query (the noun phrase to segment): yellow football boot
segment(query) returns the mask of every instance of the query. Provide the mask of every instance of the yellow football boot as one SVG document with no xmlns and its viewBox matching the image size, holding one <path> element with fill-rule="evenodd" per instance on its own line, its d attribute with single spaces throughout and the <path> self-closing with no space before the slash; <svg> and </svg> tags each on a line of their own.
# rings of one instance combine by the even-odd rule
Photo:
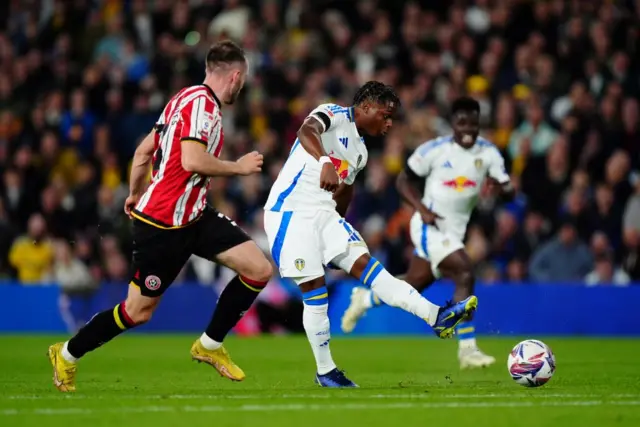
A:
<svg viewBox="0 0 640 427">
<path fill-rule="evenodd" d="M 75 378 L 77 367 L 76 363 L 70 362 L 63 358 L 61 353 L 64 343 L 57 343 L 50 346 L 48 350 L 48 356 L 53 368 L 53 383 L 58 390 L 62 392 L 74 392 L 76 389 L 75 382 Z"/>
<path fill-rule="evenodd" d="M 221 376 L 227 377 L 233 381 L 240 381 L 244 380 L 246 376 L 242 369 L 232 361 L 226 349 L 222 346 L 215 350 L 209 350 L 204 347 L 198 338 L 191 347 L 191 356 L 193 360 L 206 363 L 215 368 Z"/>
</svg>

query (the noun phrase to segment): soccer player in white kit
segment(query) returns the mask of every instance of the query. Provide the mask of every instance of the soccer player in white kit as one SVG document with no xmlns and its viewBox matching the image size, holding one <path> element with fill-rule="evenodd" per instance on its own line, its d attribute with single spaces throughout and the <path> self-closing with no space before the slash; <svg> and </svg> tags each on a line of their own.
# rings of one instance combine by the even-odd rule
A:
<svg viewBox="0 0 640 427">
<path fill-rule="evenodd" d="M 366 165 L 368 153 L 361 134 L 382 136 L 391 128 L 393 115 L 399 106 L 399 100 L 392 88 L 379 82 L 371 81 L 360 88 L 355 95 L 353 107 L 343 107 L 333 104 L 322 104 L 310 113 L 297 133 L 298 137 L 282 170 L 274 183 L 265 207 L 264 224 L 273 259 L 282 277 L 292 279 L 302 290 L 304 304 L 303 324 L 314 354 L 317 366 L 315 382 L 324 387 L 357 387 L 336 366 L 330 353 L 330 329 L 328 313 L 328 292 L 324 282 L 325 268 L 330 264 L 343 270 L 366 286 L 375 290 L 377 296 L 387 304 L 401 308 L 424 319 L 440 338 L 448 338 L 453 334 L 456 325 L 471 315 L 477 305 L 477 298 L 471 295 L 457 303 L 440 307 L 423 298 L 411 285 L 390 275 L 378 261 L 369 254 L 367 247 L 360 236 L 344 218 L 351 199 L 356 175 Z"/>
<path fill-rule="evenodd" d="M 453 135 L 437 138 L 424 143 L 409 157 L 406 167 L 398 177 L 397 188 L 403 199 L 412 205 L 416 211 L 411 219 L 410 232 L 415 249 L 408 271 L 403 278 L 420 292 L 425 289 L 441 276 L 452 279 L 456 286 L 454 301 L 462 301 L 473 293 L 474 281 L 473 266 L 464 249 L 463 241 L 467 225 L 486 177 L 493 191 L 499 190 L 503 199 L 513 198 L 514 191 L 504 165 L 504 161 L 496 146 L 479 136 L 479 103 L 471 98 L 464 97 L 456 100 L 452 106 L 452 119 Z M 459 359 L 461 368 L 483 367 L 494 363 L 496 359 L 479 351 L 475 338 L 475 329 L 471 317 L 458 324 L 456 332 L 459 338 Z M 349 334 L 367 310 L 382 303 L 374 291 L 359 287 L 353 291 L 350 305 L 342 318 L 342 329 Z"/>
</svg>

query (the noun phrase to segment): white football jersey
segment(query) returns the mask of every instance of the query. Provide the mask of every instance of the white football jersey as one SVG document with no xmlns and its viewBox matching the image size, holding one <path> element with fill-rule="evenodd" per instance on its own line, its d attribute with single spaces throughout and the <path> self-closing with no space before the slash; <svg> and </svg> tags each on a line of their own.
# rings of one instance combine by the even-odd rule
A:
<svg viewBox="0 0 640 427">
<path fill-rule="evenodd" d="M 453 136 L 445 136 L 425 142 L 415 150 L 408 160 L 408 167 L 418 176 L 427 178 L 422 202 L 431 210 L 444 218 L 435 224 L 441 231 L 452 234 L 462 241 L 472 212 L 476 205 L 484 179 L 488 176 L 495 179 L 501 184 L 509 183 L 510 178 L 506 171 L 504 164 L 504 159 L 495 145 L 483 138 L 479 137 L 471 148 L 465 149 L 454 141 Z"/>
<path fill-rule="evenodd" d="M 335 210 L 336 204 L 331 193 L 320 188 L 320 177 L 322 165 L 301 146 L 300 141 L 296 139 L 288 158 L 272 187 L 264 209 L 277 212 L 312 210 Z M 324 150 L 331 159 L 335 167 L 341 182 L 351 185 L 355 182 L 356 174 L 363 169 L 367 162 L 368 154 L 363 138 L 359 135 L 355 124 L 353 107 L 344 107 L 333 104 L 322 104 L 308 115 L 319 121 L 324 126 L 324 131 L 321 135 L 321 139 Z"/>
</svg>

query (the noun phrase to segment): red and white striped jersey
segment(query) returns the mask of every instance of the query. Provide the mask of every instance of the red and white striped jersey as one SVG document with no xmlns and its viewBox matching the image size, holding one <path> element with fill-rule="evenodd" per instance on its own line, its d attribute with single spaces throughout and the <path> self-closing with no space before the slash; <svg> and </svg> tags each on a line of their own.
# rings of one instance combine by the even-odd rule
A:
<svg viewBox="0 0 640 427">
<path fill-rule="evenodd" d="M 150 185 L 139 201 L 132 213 L 135 218 L 161 228 L 178 228 L 189 224 L 199 218 L 206 206 L 206 199 L 210 178 L 186 171 L 181 161 L 183 143 L 202 143 L 209 154 L 219 158 L 224 140 L 220 102 L 210 87 L 203 85 L 184 88 L 174 96 L 165 107 L 155 127 L 155 147 L 153 157 L 153 166 Z"/>
</svg>

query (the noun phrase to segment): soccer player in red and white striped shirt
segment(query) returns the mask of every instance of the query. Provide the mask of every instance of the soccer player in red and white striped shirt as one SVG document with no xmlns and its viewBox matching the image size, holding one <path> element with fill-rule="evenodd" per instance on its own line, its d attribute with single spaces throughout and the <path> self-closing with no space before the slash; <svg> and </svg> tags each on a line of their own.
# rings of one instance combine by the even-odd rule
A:
<svg viewBox="0 0 640 427">
<path fill-rule="evenodd" d="M 243 50 L 229 40 L 211 46 L 206 59 L 206 77 L 203 84 L 183 89 L 170 100 L 153 129 L 136 150 L 130 177 L 130 194 L 125 203 L 125 211 L 133 220 L 133 275 L 126 300 L 113 308 L 97 314 L 69 341 L 52 345 L 49 349 L 49 356 L 54 369 L 54 385 L 61 391 L 75 391 L 76 362 L 81 357 L 125 331 L 148 321 L 165 291 L 179 273 L 192 254 L 226 265 L 238 273 L 222 293 L 211 321 L 206 330 L 191 348 L 192 358 L 212 365 L 222 375 L 237 381 L 244 380 L 245 374 L 230 358 L 222 343 L 226 335 L 251 305 L 272 274 L 271 265 L 256 244 L 231 219 L 207 206 L 206 197 L 210 179 L 222 176 L 247 175 L 261 172 L 263 158 L 258 152 L 252 152 L 235 161 L 219 160 L 224 141 L 221 104 L 233 104 L 244 84 L 248 66 Z M 147 186 L 146 179 L 150 166 L 152 170 L 151 183 Z"/>
</svg>

